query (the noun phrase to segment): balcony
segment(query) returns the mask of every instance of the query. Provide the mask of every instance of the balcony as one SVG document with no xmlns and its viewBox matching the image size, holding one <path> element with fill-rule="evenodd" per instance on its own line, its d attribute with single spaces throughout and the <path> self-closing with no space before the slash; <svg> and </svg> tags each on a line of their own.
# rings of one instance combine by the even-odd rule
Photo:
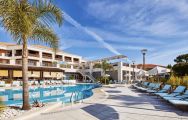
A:
<svg viewBox="0 0 188 120">
<path fill-rule="evenodd" d="M 21 59 L 17 59 L 15 63 L 17 65 L 22 65 L 22 60 Z"/>
<path fill-rule="evenodd" d="M 55 60 L 62 61 L 63 59 L 64 58 L 60 55 L 55 55 Z"/>
<path fill-rule="evenodd" d="M 71 67 L 72 66 L 68 64 L 64 65 L 66 64 L 61 64 L 60 67 L 63 68 L 69 68 L 70 70 Z"/>
<path fill-rule="evenodd" d="M 15 55 L 16 56 L 22 56 L 22 50 L 16 50 Z"/>
<path fill-rule="evenodd" d="M 39 57 L 39 52 L 37 51 L 29 50 L 28 55 L 28 56 L 33 57 Z"/>
<path fill-rule="evenodd" d="M 12 57 L 12 51 L 10 50 L 8 51 L 6 51 L 5 54 L 6 57 Z"/>
<path fill-rule="evenodd" d="M 52 59 L 52 54 L 48 53 L 42 53 L 42 58 L 48 59 Z"/>
<path fill-rule="evenodd" d="M 37 63 L 40 61 L 34 60 L 28 60 L 28 65 L 31 66 L 37 66 Z"/>
<path fill-rule="evenodd" d="M 79 59 L 78 58 L 74 58 L 73 61 L 75 63 L 79 63 Z"/>
<path fill-rule="evenodd" d="M 79 66 L 74 65 L 73 68 L 75 69 L 79 69 Z"/>
<path fill-rule="evenodd" d="M 57 67 L 57 63 L 47 62 L 49 61 L 43 61 L 42 64 L 42 66 L 47 67 Z"/>
<path fill-rule="evenodd" d="M 65 62 L 72 62 L 72 58 L 70 57 L 65 56 L 65 60 L 64 58 Z"/>
<path fill-rule="evenodd" d="M 10 60 L 4 59 L 0 59 L 0 64 L 10 64 Z"/>
</svg>

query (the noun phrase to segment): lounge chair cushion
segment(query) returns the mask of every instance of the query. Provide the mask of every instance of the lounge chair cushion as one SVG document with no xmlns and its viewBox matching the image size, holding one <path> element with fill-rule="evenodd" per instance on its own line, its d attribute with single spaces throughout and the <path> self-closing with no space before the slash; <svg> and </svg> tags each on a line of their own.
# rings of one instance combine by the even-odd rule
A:
<svg viewBox="0 0 188 120">
<path fill-rule="evenodd" d="M 184 105 L 188 106 L 188 100 L 169 100 L 169 102 L 175 105 Z"/>
</svg>

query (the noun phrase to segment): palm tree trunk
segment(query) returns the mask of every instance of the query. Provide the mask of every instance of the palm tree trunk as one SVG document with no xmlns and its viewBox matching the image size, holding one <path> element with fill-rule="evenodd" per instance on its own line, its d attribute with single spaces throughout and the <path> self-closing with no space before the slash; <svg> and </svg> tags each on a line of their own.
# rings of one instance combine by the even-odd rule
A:
<svg viewBox="0 0 188 120">
<path fill-rule="evenodd" d="M 23 36 L 22 38 L 23 42 L 22 57 L 22 71 L 23 87 L 23 104 L 22 109 L 24 110 L 28 110 L 30 109 L 29 98 L 29 93 L 28 78 L 28 56 L 27 41 L 26 36 Z"/>
</svg>

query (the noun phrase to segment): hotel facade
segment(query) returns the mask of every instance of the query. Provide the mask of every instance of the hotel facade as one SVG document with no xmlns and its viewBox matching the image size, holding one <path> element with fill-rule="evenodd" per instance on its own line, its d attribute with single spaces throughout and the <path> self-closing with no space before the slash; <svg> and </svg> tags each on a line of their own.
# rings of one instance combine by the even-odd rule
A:
<svg viewBox="0 0 188 120">
<path fill-rule="evenodd" d="M 98 77 L 102 75 L 102 69 L 100 68 L 94 68 L 94 62 L 89 62 L 83 59 L 83 57 L 65 52 L 63 51 L 57 51 L 56 53 L 50 48 L 44 46 L 36 45 L 32 45 L 28 46 L 28 75 L 31 80 L 32 78 L 39 79 L 75 79 L 79 81 L 90 79 L 94 80 Z M 0 76 L 1 80 L 6 79 L 14 79 L 12 80 L 21 79 L 22 77 L 22 45 L 18 45 L 14 44 L 0 42 Z M 111 63 L 114 67 L 113 71 L 107 71 L 107 75 L 108 73 L 112 79 L 122 81 L 130 81 L 134 79 L 139 79 L 139 77 L 135 73 L 141 70 L 135 67 L 137 66 L 133 66 L 130 64 L 125 63 L 121 62 Z"/>
</svg>

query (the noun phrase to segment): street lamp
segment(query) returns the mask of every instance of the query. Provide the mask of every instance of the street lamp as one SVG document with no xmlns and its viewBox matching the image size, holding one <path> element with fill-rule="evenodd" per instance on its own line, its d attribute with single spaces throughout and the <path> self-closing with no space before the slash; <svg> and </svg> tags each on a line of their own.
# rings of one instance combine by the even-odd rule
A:
<svg viewBox="0 0 188 120">
<path fill-rule="evenodd" d="M 134 71 L 135 67 L 135 61 L 132 61 L 133 65 L 133 81 L 135 81 L 135 69 Z"/>
<path fill-rule="evenodd" d="M 147 49 L 142 49 L 141 52 L 143 55 L 143 70 L 145 70 L 145 56 L 147 52 Z"/>
</svg>

